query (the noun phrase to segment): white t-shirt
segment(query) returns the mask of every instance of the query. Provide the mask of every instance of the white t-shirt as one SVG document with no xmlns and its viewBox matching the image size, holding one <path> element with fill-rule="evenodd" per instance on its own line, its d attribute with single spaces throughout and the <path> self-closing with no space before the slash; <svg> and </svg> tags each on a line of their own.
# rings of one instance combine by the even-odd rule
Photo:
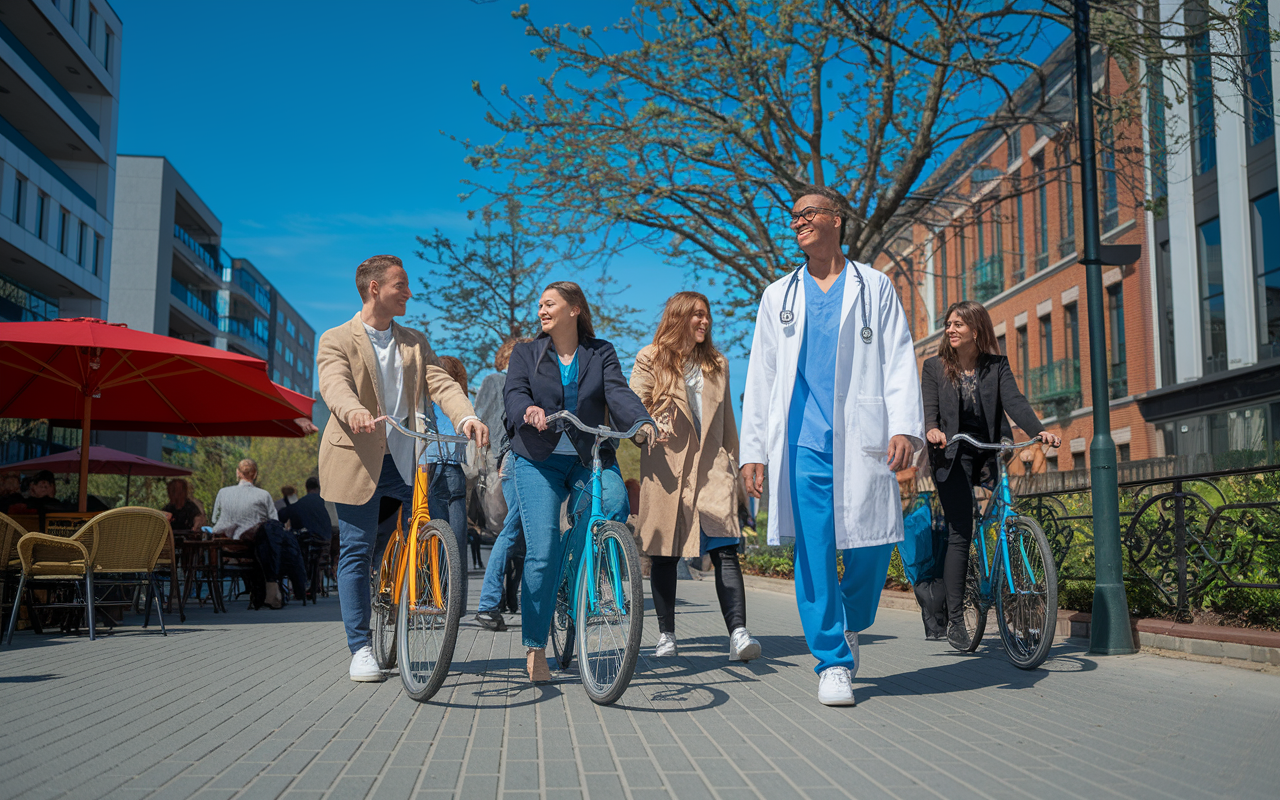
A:
<svg viewBox="0 0 1280 800">
<path fill-rule="evenodd" d="M 386 406 L 382 411 L 390 417 L 404 424 L 411 411 L 404 397 L 404 374 L 402 358 L 391 327 L 384 331 L 379 331 L 363 322 L 378 362 L 379 381 Z M 411 484 L 413 470 L 415 463 L 414 440 L 399 432 L 388 421 L 385 425 L 388 449 L 406 484 Z"/>
</svg>

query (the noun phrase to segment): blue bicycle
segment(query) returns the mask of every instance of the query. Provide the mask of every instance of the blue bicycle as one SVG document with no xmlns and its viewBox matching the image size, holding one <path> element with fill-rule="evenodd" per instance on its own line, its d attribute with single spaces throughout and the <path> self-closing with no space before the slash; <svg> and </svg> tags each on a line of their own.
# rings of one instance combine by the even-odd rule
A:
<svg viewBox="0 0 1280 800">
<path fill-rule="evenodd" d="M 998 481 L 976 528 L 970 553 L 964 596 L 964 619 L 969 638 L 968 653 L 977 648 L 984 634 L 989 610 L 994 603 L 1000 634 L 1009 658 L 1016 667 L 1028 670 L 1036 668 L 1045 660 L 1053 643 L 1057 618 L 1057 577 L 1055 565 L 1047 538 L 1035 519 L 1014 514 L 1006 457 L 1015 450 L 1039 443 L 1038 439 L 1018 444 L 1008 443 L 994 444 L 982 443 L 964 434 L 956 434 L 951 440 L 965 442 L 978 449 L 998 451 Z"/>
<path fill-rule="evenodd" d="M 590 699 L 600 705 L 614 704 L 626 690 L 638 659 L 643 623 L 643 589 L 638 548 L 629 529 L 624 524 L 605 518 L 602 511 L 602 465 L 598 451 L 604 439 L 630 439 L 645 425 L 653 426 L 652 420 L 642 419 L 626 432 L 587 426 L 571 413 L 562 410 L 546 417 L 548 424 L 562 420 L 595 437 L 592 455 L 589 516 L 585 527 L 574 526 L 572 516 L 566 536 L 573 537 L 576 530 L 584 530 L 584 542 L 568 541 L 561 564 L 550 636 L 555 662 L 561 670 L 567 669 L 572 660 L 576 641 L 580 649 L 579 664 L 581 680 Z"/>
</svg>

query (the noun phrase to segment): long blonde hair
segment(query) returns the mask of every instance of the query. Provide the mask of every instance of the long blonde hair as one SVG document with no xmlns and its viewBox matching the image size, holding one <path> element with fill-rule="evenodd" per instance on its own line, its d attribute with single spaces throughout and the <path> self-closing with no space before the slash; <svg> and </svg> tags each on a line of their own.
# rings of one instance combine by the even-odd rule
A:
<svg viewBox="0 0 1280 800">
<path fill-rule="evenodd" d="M 665 303 L 663 316 L 654 335 L 652 365 L 654 380 L 650 396 L 640 398 L 654 415 L 671 406 L 677 396 L 682 396 L 685 390 L 685 367 L 691 361 L 697 363 L 709 375 L 719 375 L 722 368 L 720 363 L 721 355 L 712 340 L 710 321 L 710 305 L 708 299 L 699 292 L 681 291 L 669 298 Z M 700 343 L 695 341 L 690 331 L 689 321 L 700 304 L 707 309 L 709 323 L 706 338 Z"/>
</svg>

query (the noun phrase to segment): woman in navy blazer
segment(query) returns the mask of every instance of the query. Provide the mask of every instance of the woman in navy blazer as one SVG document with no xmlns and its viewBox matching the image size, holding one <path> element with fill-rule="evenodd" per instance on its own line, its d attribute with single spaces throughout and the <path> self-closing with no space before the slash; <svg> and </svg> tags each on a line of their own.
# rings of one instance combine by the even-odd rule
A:
<svg viewBox="0 0 1280 800">
<path fill-rule="evenodd" d="M 962 601 L 970 549 L 973 536 L 973 490 L 992 454 L 951 439 L 962 432 L 983 443 L 996 443 L 999 436 L 1011 436 L 1006 414 L 1027 433 L 1054 447 L 1061 445 L 1059 436 L 1045 431 L 1030 404 L 1018 388 L 1006 357 L 999 354 L 991 318 L 983 305 L 964 300 L 950 306 L 945 317 L 945 329 L 938 356 L 925 360 L 922 371 L 922 390 L 926 432 L 936 487 L 948 527 L 948 540 L 943 573 L 947 618 L 946 636 L 951 645 L 963 651 L 969 648 L 969 638 L 963 623 Z M 933 586 L 933 608 L 924 609 L 927 617 L 941 614 L 941 599 Z"/>
<path fill-rule="evenodd" d="M 623 431 L 649 416 L 645 406 L 629 387 L 612 344 L 594 336 L 589 305 L 578 284 L 560 280 L 546 287 L 538 303 L 542 333 L 535 340 L 515 346 L 510 359 L 503 397 L 513 456 L 513 474 L 526 541 L 526 552 L 522 591 L 522 634 L 530 680 L 540 682 L 551 678 L 544 652 L 553 614 L 563 542 L 560 532 L 560 508 L 567 497 L 573 512 L 589 504 L 590 466 L 594 438 L 569 425 L 564 432 L 548 427 L 546 416 L 566 409 L 590 426 L 608 425 Z M 630 505 L 616 459 L 612 440 L 601 444 L 603 512 L 608 518 L 625 522 Z M 585 524 L 585 512 L 578 521 Z M 575 530 L 574 541 L 582 534 Z"/>
</svg>

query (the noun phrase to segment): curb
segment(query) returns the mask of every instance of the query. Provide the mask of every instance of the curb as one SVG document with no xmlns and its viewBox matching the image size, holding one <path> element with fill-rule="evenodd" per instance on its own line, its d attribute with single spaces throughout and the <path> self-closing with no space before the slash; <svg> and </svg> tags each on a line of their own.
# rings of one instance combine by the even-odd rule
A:
<svg viewBox="0 0 1280 800">
<path fill-rule="evenodd" d="M 1156 619 L 1139 619 L 1132 622 L 1134 641 L 1142 651 L 1158 656 L 1190 659 L 1267 672 L 1280 671 L 1280 632 L 1180 623 Z M 1055 636 L 1060 639 L 1088 639 L 1091 631 L 1091 613 L 1059 609 Z M 746 588 L 795 595 L 793 580 L 743 574 Z M 920 611 L 913 592 L 886 589 L 881 592 L 879 607 L 910 611 Z M 995 629 L 994 608 L 988 619 L 989 628 Z M 700 580 L 712 573 L 695 573 L 695 578 Z"/>
</svg>

